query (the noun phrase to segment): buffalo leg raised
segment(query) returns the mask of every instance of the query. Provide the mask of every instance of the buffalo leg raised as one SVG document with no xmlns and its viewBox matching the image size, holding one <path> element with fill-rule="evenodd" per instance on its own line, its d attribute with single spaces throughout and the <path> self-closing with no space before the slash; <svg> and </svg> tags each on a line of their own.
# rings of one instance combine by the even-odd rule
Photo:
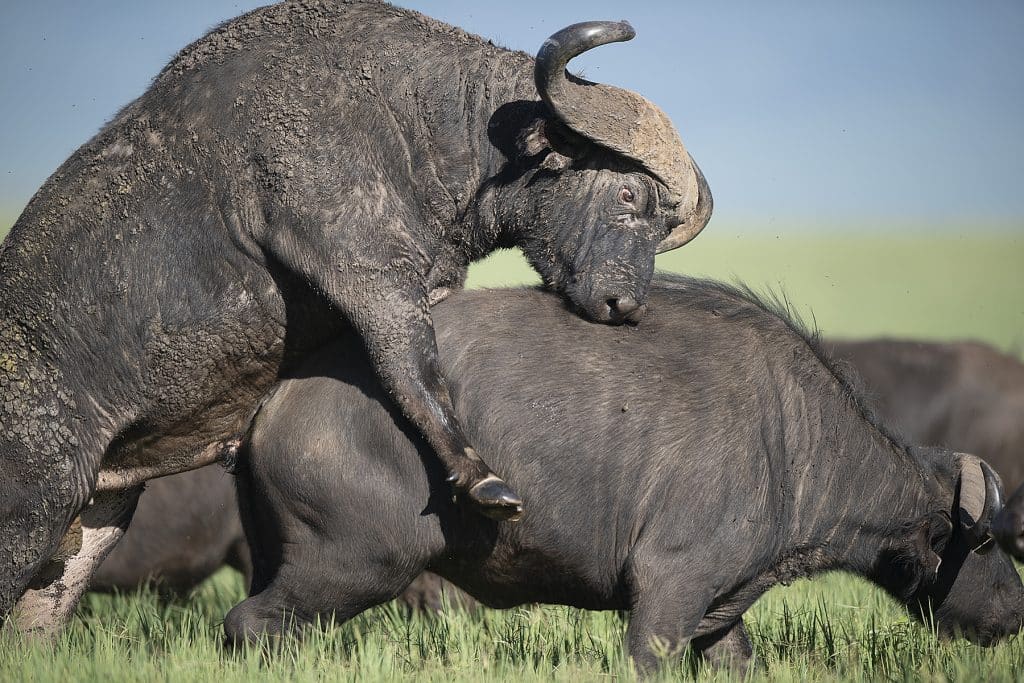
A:
<svg viewBox="0 0 1024 683">
<path fill-rule="evenodd" d="M 429 266 L 413 246 L 399 241 L 390 242 L 389 235 L 407 236 L 417 232 L 398 225 L 380 228 L 374 236 L 375 255 L 367 256 L 364 244 L 354 251 L 349 232 L 342 227 L 324 228 L 310 227 L 306 219 L 301 221 L 304 229 L 290 230 L 285 237 L 267 244 L 281 262 L 321 291 L 359 333 L 383 386 L 408 418 L 426 438 L 447 469 L 456 491 L 470 500 L 484 515 L 501 520 L 514 520 L 522 514 L 522 502 L 518 495 L 487 466 L 471 445 L 455 413 L 445 379 L 440 370 L 435 336 L 429 309 L 429 289 L 424 279 Z"/>
</svg>

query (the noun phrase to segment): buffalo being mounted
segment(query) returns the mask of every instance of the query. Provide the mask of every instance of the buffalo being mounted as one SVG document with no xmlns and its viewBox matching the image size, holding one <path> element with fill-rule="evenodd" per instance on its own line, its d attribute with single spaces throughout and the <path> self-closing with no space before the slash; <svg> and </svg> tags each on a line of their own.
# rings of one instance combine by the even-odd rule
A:
<svg viewBox="0 0 1024 683">
<path fill-rule="evenodd" d="M 387 392 L 432 446 L 461 498 L 489 516 L 504 520 L 521 514 L 521 500 L 476 454 L 454 410 L 438 362 L 429 306 L 462 282 L 468 263 L 499 247 L 520 246 L 549 286 L 594 321 L 633 322 L 641 317 L 656 252 L 681 246 L 704 228 L 712 207 L 708 188 L 665 114 L 639 95 L 566 75 L 565 63 L 584 50 L 634 36 L 629 24 L 596 22 L 570 26 L 545 41 L 536 61 L 411 11 L 380 3 L 303 0 L 264 7 L 218 27 L 174 57 L 146 91 L 65 162 L 34 197 L 3 244 L 0 262 L 0 619 L 15 606 L 19 627 L 53 629 L 68 617 L 95 566 L 124 532 L 143 480 L 207 464 L 236 445 L 264 393 L 312 350 L 347 329 L 358 333 Z M 60 563 L 33 581 L 79 514 L 82 533 L 69 539 Z"/>
<path fill-rule="evenodd" d="M 785 316 L 750 295 L 715 283 L 681 278 L 657 280 L 649 293 L 656 314 L 639 327 L 593 327 L 570 315 L 552 295 L 528 290 L 459 293 L 434 310 L 441 358 L 458 414 L 531 507 L 519 525 L 498 524 L 453 505 L 442 482 L 445 476 L 418 434 L 395 411 L 364 364 L 338 360 L 363 353 L 349 338 L 311 358 L 303 375 L 280 383 L 262 409 L 238 458 L 239 499 L 255 562 L 251 597 L 233 609 L 223 623 L 232 642 L 280 632 L 289 622 L 314 623 L 319 615 L 343 620 L 399 594 L 424 569 L 435 571 L 491 607 L 547 601 L 593 609 L 629 609 L 629 650 L 643 669 L 655 666 L 658 651 L 677 653 L 689 643 L 711 659 L 745 658 L 751 654 L 740 617 L 771 585 L 818 572 L 843 569 L 868 578 L 939 629 L 988 644 L 1019 630 L 1024 609 L 1024 589 L 1009 557 L 992 547 L 988 526 L 1001 501 L 997 477 L 985 463 L 972 455 L 909 446 L 869 413 L 862 398 L 816 344 Z"/>
</svg>

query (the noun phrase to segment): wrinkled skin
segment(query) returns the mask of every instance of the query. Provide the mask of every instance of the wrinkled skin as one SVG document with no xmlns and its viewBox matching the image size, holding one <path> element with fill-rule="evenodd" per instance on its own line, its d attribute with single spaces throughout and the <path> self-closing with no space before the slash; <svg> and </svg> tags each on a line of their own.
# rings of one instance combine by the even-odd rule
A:
<svg viewBox="0 0 1024 683">
<path fill-rule="evenodd" d="M 824 353 L 779 312 L 721 284 L 678 278 L 657 278 L 647 297 L 658 313 L 637 327 L 588 326 L 550 295 L 530 290 L 458 293 L 434 309 L 442 362 L 459 413 L 532 508 L 517 525 L 495 524 L 452 505 L 426 446 L 389 404 L 369 373 L 335 359 L 359 351 L 346 341 L 310 359 L 302 376 L 282 382 L 264 406 L 240 455 L 238 477 L 244 524 L 256 558 L 251 596 L 225 617 L 229 642 L 257 639 L 329 617 L 343 621 L 402 592 L 424 569 L 436 572 L 488 606 L 503 608 L 534 601 L 629 612 L 628 648 L 643 672 L 658 667 L 656 640 L 674 654 L 692 645 L 706 661 L 746 668 L 751 651 L 740 618 L 770 586 L 824 571 L 841 570 L 864 576 L 887 590 L 919 618 L 926 603 L 942 630 L 988 644 L 1020 630 L 1024 588 L 1009 559 L 998 550 L 974 553 L 998 501 L 996 477 L 972 456 L 906 446 L 870 416 L 860 396 Z M 969 466 L 981 484 L 980 508 L 965 518 Z M 546 444 L 562 444 L 553 455 Z"/>
<path fill-rule="evenodd" d="M 293 1 L 256 10 L 216 28 L 176 56 L 146 91 L 65 162 L 30 202 L 0 249 L 0 478 L 0 620 L 6 616 L 97 492 L 104 495 L 103 508 L 89 511 L 91 543 L 54 562 L 88 576 L 129 524 L 135 499 L 144 480 L 204 466 L 233 451 L 266 391 L 333 335 L 355 333 L 389 396 L 426 439 L 451 478 L 458 496 L 498 519 L 521 512 L 517 494 L 493 474 L 467 438 L 438 365 L 429 304 L 462 283 L 468 263 L 499 247 L 522 245 L 549 282 L 597 320 L 621 323 L 638 316 L 654 252 L 681 212 L 639 162 L 599 149 L 565 127 L 537 95 L 533 60 L 416 13 L 373 2 Z M 71 615 L 82 580 L 61 575 L 12 621 L 21 630 L 52 633 Z M 694 210 L 697 231 L 707 220 L 711 198 L 688 194 Z M 651 186 L 642 208 L 616 189 L 645 182 Z M 49 608 L 39 601 L 61 595 Z"/>
<path fill-rule="evenodd" d="M 524 240 L 524 252 L 532 266 L 540 272 L 546 285 L 558 291 L 565 291 L 572 302 L 589 318 L 602 322 L 639 322 L 644 313 L 647 288 L 654 271 L 655 249 L 664 229 L 658 220 L 650 220 L 656 213 L 653 183 L 641 175 L 589 169 L 574 171 L 569 169 L 556 176 L 540 174 L 534 182 L 536 202 L 531 223 L 563 226 L 558 240 L 537 239 L 531 235 Z M 557 188 L 567 185 L 575 189 L 576 203 L 564 201 Z M 632 197 L 627 203 L 622 197 Z"/>
</svg>

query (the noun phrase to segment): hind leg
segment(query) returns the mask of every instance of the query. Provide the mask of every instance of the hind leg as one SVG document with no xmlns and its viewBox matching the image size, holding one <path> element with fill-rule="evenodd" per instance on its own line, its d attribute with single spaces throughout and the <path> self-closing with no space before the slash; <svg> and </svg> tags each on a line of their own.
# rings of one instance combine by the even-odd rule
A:
<svg viewBox="0 0 1024 683">
<path fill-rule="evenodd" d="M 428 571 L 418 576 L 401 594 L 398 599 L 402 603 L 412 612 L 441 613 L 446 608 L 468 611 L 475 611 L 480 607 L 475 599 L 440 576 Z"/>
<path fill-rule="evenodd" d="M 52 452 L 62 444 L 52 444 L 30 449 L 23 443 L 0 440 L 0 624 L 5 622 L 17 600 L 46 561 L 54 555 L 63 536 L 90 496 L 91 484 L 79 465 L 80 451 L 70 448 L 67 454 L 60 450 L 55 456 Z"/>
<path fill-rule="evenodd" d="M 72 533 L 77 529 L 80 534 L 78 542 L 62 543 L 61 553 L 34 578 L 29 588 L 16 604 L 13 613 L 14 624 L 17 629 L 33 637 L 53 637 L 68 623 L 94 572 L 124 534 L 134 512 L 142 486 L 126 491 L 97 493 L 93 501 L 80 513 L 80 528 L 73 524 Z"/>
<path fill-rule="evenodd" d="M 635 560 L 630 572 L 633 595 L 627 637 L 629 651 L 641 675 L 646 676 L 652 674 L 663 664 L 678 660 L 687 648 L 713 597 L 713 591 L 698 576 L 688 576 L 685 568 L 671 562 Z"/>
<path fill-rule="evenodd" d="M 419 547 L 430 533 L 417 534 L 414 525 L 394 524 L 380 535 L 365 532 L 372 526 L 359 515 L 376 501 L 389 500 L 373 487 L 352 490 L 341 486 L 333 488 L 333 479 L 323 483 L 325 488 L 309 484 L 305 505 L 321 513 L 305 521 L 292 508 L 295 496 L 284 496 L 255 477 L 250 460 L 256 461 L 263 476 L 262 465 L 288 463 L 280 468 L 270 467 L 276 483 L 284 481 L 294 467 L 302 467 L 304 454 L 289 451 L 292 443 L 289 431 L 269 429 L 270 435 L 254 439 L 253 450 L 244 449 L 237 468 L 236 483 L 239 509 L 251 558 L 250 597 L 235 606 L 223 620 L 227 646 L 234 646 L 289 634 L 319 618 L 342 622 L 371 607 L 395 598 L 422 572 L 432 547 Z M 414 512 L 409 513 L 413 520 L 419 519 Z M 281 444 L 269 437 L 281 437 Z M 330 471 L 319 473 L 328 478 Z"/>
<path fill-rule="evenodd" d="M 224 621 L 226 645 L 233 646 L 270 640 L 297 633 L 304 627 L 314 625 L 341 624 L 368 609 L 396 598 L 416 577 L 422 569 L 370 567 L 369 562 L 362 570 L 326 562 L 316 570 L 292 571 L 282 572 L 266 590 L 243 601 L 230 610 Z"/>
</svg>

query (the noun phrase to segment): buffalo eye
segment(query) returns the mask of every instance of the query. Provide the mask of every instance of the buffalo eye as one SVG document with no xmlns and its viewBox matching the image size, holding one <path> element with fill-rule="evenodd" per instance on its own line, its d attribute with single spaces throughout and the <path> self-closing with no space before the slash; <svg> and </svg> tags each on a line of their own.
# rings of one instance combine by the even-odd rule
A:
<svg viewBox="0 0 1024 683">
<path fill-rule="evenodd" d="M 618 197 L 619 201 L 625 204 L 632 204 L 635 199 L 635 195 L 633 191 L 627 187 L 623 187 L 619 190 Z"/>
</svg>

